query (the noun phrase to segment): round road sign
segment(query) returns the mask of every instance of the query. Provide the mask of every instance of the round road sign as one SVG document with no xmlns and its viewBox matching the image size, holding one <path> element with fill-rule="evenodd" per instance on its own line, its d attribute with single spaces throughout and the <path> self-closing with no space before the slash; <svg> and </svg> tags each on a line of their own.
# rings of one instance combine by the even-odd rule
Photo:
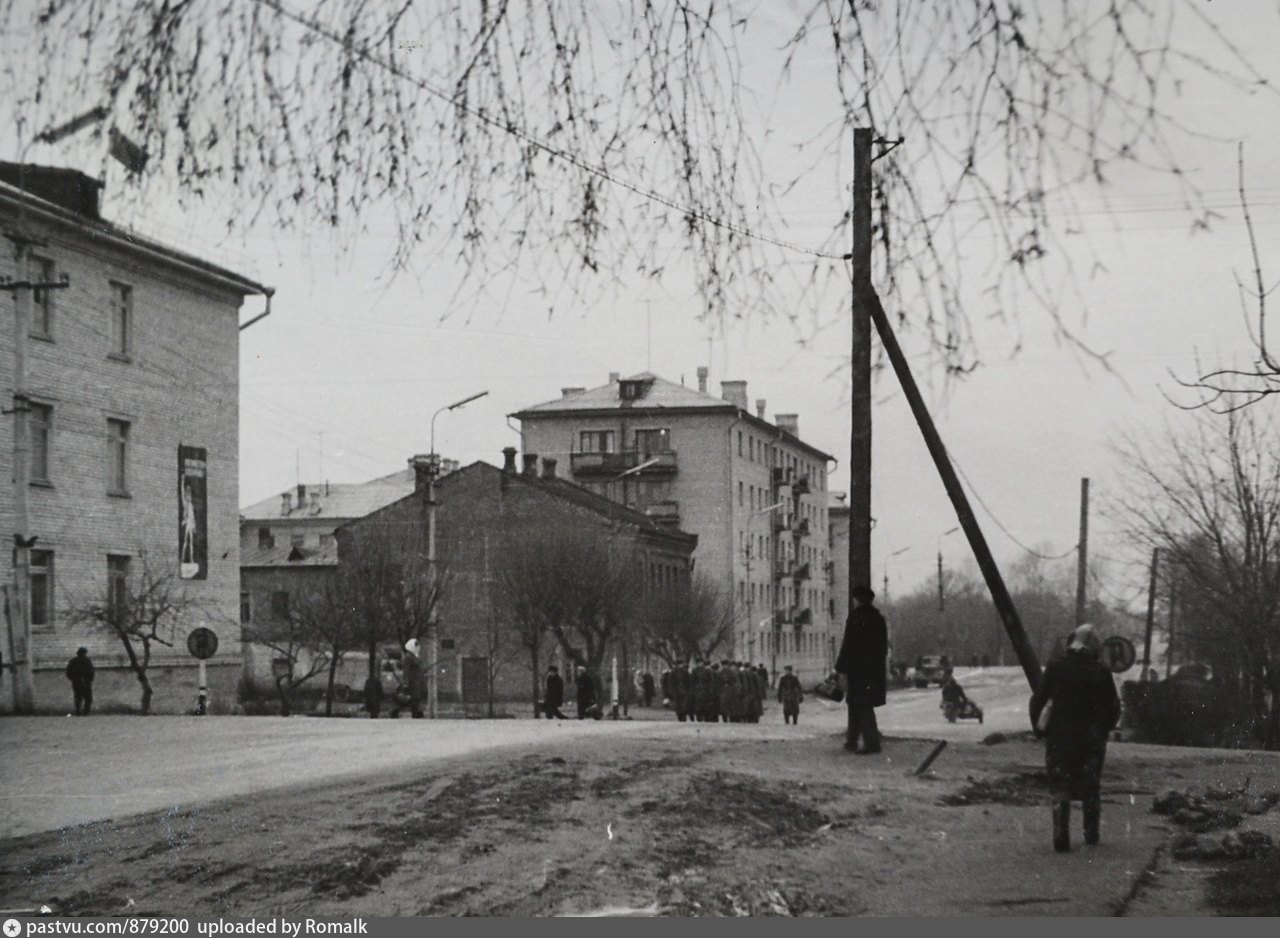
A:
<svg viewBox="0 0 1280 938">
<path fill-rule="evenodd" d="M 1122 673 L 1132 667 L 1136 659 L 1136 651 L 1132 642 L 1126 638 L 1119 636 L 1113 636 L 1102 642 L 1101 655 L 1101 661 L 1112 673 Z"/>
<path fill-rule="evenodd" d="M 218 640 L 216 633 L 205 627 L 199 627 L 190 633 L 187 640 L 187 646 L 191 654 L 198 659 L 204 660 L 213 657 L 217 650 Z"/>
</svg>

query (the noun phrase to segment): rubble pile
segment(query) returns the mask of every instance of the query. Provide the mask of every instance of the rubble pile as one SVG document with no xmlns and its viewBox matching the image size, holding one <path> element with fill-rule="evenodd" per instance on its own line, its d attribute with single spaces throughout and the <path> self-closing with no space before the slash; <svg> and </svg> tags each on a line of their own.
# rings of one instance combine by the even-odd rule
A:
<svg viewBox="0 0 1280 938">
<path fill-rule="evenodd" d="M 1201 796 L 1188 791 L 1169 790 L 1157 796 L 1153 803 L 1152 812 L 1171 817 L 1173 821 L 1192 833 L 1204 833 L 1239 826 L 1244 817 L 1264 814 L 1280 801 L 1280 789 L 1261 793 L 1249 793 L 1247 783 L 1241 790 L 1229 790 L 1211 787 Z"/>
<path fill-rule="evenodd" d="M 1264 832 L 1247 830 L 1239 832 L 1229 832 L 1222 836 L 1187 834 L 1180 835 L 1174 842 L 1172 850 L 1175 859 L 1204 861 L 1262 859 L 1270 854 L 1275 848 L 1272 838 Z"/>
</svg>

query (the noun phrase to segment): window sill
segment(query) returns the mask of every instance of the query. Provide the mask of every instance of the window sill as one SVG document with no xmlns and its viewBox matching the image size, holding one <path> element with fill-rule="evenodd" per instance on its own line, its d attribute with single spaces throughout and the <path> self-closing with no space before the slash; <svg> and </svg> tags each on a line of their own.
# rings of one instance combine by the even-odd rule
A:
<svg viewBox="0 0 1280 938">
<path fill-rule="evenodd" d="M 133 363 L 131 355 L 117 352 L 113 352 L 106 355 L 107 359 L 125 364 Z"/>
<path fill-rule="evenodd" d="M 126 491 L 112 491 L 110 490 L 106 493 L 109 498 L 131 499 L 131 494 Z"/>
<path fill-rule="evenodd" d="M 50 489 L 51 491 L 54 487 L 54 484 L 50 481 L 46 479 L 30 479 L 28 482 L 29 486 L 39 488 Z"/>
<path fill-rule="evenodd" d="M 36 332 L 29 332 L 29 338 L 31 339 L 49 343 L 52 344 L 54 341 L 52 334 Z"/>
</svg>

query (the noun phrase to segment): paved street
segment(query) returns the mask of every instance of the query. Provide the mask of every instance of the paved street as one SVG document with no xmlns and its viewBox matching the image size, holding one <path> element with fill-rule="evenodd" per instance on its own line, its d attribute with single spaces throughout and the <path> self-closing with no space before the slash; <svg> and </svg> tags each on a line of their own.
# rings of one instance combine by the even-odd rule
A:
<svg viewBox="0 0 1280 938">
<path fill-rule="evenodd" d="M 221 798 L 294 785 L 387 773 L 433 761 L 504 747 L 526 746 L 545 738 L 560 740 L 597 736 L 647 737 L 701 733 L 730 738 L 791 737 L 837 733 L 844 725 L 845 707 L 808 695 L 799 728 L 782 726 L 780 707 L 770 706 L 761 725 L 678 724 L 668 712 L 637 710 L 638 719 L 626 722 L 501 720 L 439 721 L 241 717 L 96 716 L 89 718 L 5 718 L 6 753 L 0 773 L 0 836 L 6 837 L 157 810 L 175 809 Z M 938 689 L 894 691 L 880 714 L 885 733 L 976 740 L 995 730 L 1020 731 L 1025 727 L 1026 686 L 1016 668 L 975 673 L 957 671 L 960 680 L 986 711 L 986 722 L 945 723 L 938 708 Z"/>
</svg>

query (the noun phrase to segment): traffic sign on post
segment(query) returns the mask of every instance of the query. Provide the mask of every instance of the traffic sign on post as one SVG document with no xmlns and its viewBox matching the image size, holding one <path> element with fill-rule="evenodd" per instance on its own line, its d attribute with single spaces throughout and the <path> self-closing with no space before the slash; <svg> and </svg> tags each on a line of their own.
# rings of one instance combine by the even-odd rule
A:
<svg viewBox="0 0 1280 938">
<path fill-rule="evenodd" d="M 1102 642 L 1101 655 L 1101 661 L 1112 673 L 1123 673 L 1133 666 L 1136 660 L 1136 650 L 1132 642 L 1126 638 L 1119 636 L 1113 636 Z"/>
<path fill-rule="evenodd" d="M 208 702 L 206 659 L 213 657 L 217 650 L 218 640 L 216 633 L 207 627 L 198 627 L 189 634 L 187 644 L 190 653 L 199 660 L 198 691 L 194 715 L 206 715 Z"/>
</svg>

